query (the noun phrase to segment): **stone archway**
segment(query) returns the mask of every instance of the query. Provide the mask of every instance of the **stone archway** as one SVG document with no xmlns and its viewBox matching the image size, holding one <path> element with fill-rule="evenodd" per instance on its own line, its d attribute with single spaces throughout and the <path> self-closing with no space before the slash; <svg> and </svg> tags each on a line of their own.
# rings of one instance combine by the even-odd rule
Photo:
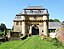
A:
<svg viewBox="0 0 64 49">
<path fill-rule="evenodd" d="M 32 28 L 32 35 L 39 35 L 39 27 L 36 25 L 35 24 Z"/>
</svg>

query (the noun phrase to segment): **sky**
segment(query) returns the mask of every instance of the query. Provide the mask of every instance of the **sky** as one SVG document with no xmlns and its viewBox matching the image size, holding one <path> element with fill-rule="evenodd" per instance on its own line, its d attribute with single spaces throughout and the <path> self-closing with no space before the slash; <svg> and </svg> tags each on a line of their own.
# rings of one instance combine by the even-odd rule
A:
<svg viewBox="0 0 64 49">
<path fill-rule="evenodd" d="M 7 28 L 12 28 L 13 25 L 13 21 L 16 15 L 17 14 L 21 12 L 22 12 L 23 9 L 29 6 L 41 6 L 47 9 L 48 9 L 49 14 L 49 18 L 52 19 L 59 19 L 61 22 L 64 21 L 64 0 L 0 0 L 0 23 L 4 23 L 5 24 Z"/>
</svg>

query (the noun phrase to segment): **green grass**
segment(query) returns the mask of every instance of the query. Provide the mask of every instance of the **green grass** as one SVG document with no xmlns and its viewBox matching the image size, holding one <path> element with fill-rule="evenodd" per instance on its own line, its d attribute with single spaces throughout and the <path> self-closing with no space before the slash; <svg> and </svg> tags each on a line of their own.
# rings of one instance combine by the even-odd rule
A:
<svg viewBox="0 0 64 49">
<path fill-rule="evenodd" d="M 64 49 L 64 47 L 60 46 L 59 47 L 52 45 L 52 43 L 46 40 L 40 40 L 42 39 L 38 36 L 34 36 L 30 37 L 26 38 L 28 39 L 23 40 L 19 40 L 11 41 L 0 44 L 0 49 Z"/>
</svg>

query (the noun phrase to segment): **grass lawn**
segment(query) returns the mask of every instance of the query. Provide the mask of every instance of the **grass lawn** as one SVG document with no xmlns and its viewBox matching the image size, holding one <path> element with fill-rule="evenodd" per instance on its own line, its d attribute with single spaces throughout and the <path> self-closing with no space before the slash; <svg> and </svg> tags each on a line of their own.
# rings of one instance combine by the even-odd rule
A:
<svg viewBox="0 0 64 49">
<path fill-rule="evenodd" d="M 52 43 L 46 40 L 40 40 L 42 39 L 38 36 L 33 36 L 29 37 L 27 39 L 23 40 L 19 40 L 11 41 L 0 44 L 0 49 L 64 49 L 64 47 L 60 46 L 59 47 L 52 45 Z"/>
</svg>

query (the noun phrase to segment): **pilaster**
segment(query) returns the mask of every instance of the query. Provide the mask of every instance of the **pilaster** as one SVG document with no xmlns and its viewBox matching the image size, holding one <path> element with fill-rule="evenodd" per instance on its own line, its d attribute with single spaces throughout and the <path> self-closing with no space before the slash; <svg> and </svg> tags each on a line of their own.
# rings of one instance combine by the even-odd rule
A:
<svg viewBox="0 0 64 49">
<path fill-rule="evenodd" d="M 22 34 L 25 35 L 25 21 L 22 21 Z M 22 20 L 25 20 L 25 16 L 22 16 Z"/>
<path fill-rule="evenodd" d="M 43 34 L 46 36 L 48 36 L 48 29 L 47 20 L 47 16 L 45 14 L 43 17 L 43 22 L 44 20 L 43 25 L 43 30 L 44 30 Z"/>
</svg>

